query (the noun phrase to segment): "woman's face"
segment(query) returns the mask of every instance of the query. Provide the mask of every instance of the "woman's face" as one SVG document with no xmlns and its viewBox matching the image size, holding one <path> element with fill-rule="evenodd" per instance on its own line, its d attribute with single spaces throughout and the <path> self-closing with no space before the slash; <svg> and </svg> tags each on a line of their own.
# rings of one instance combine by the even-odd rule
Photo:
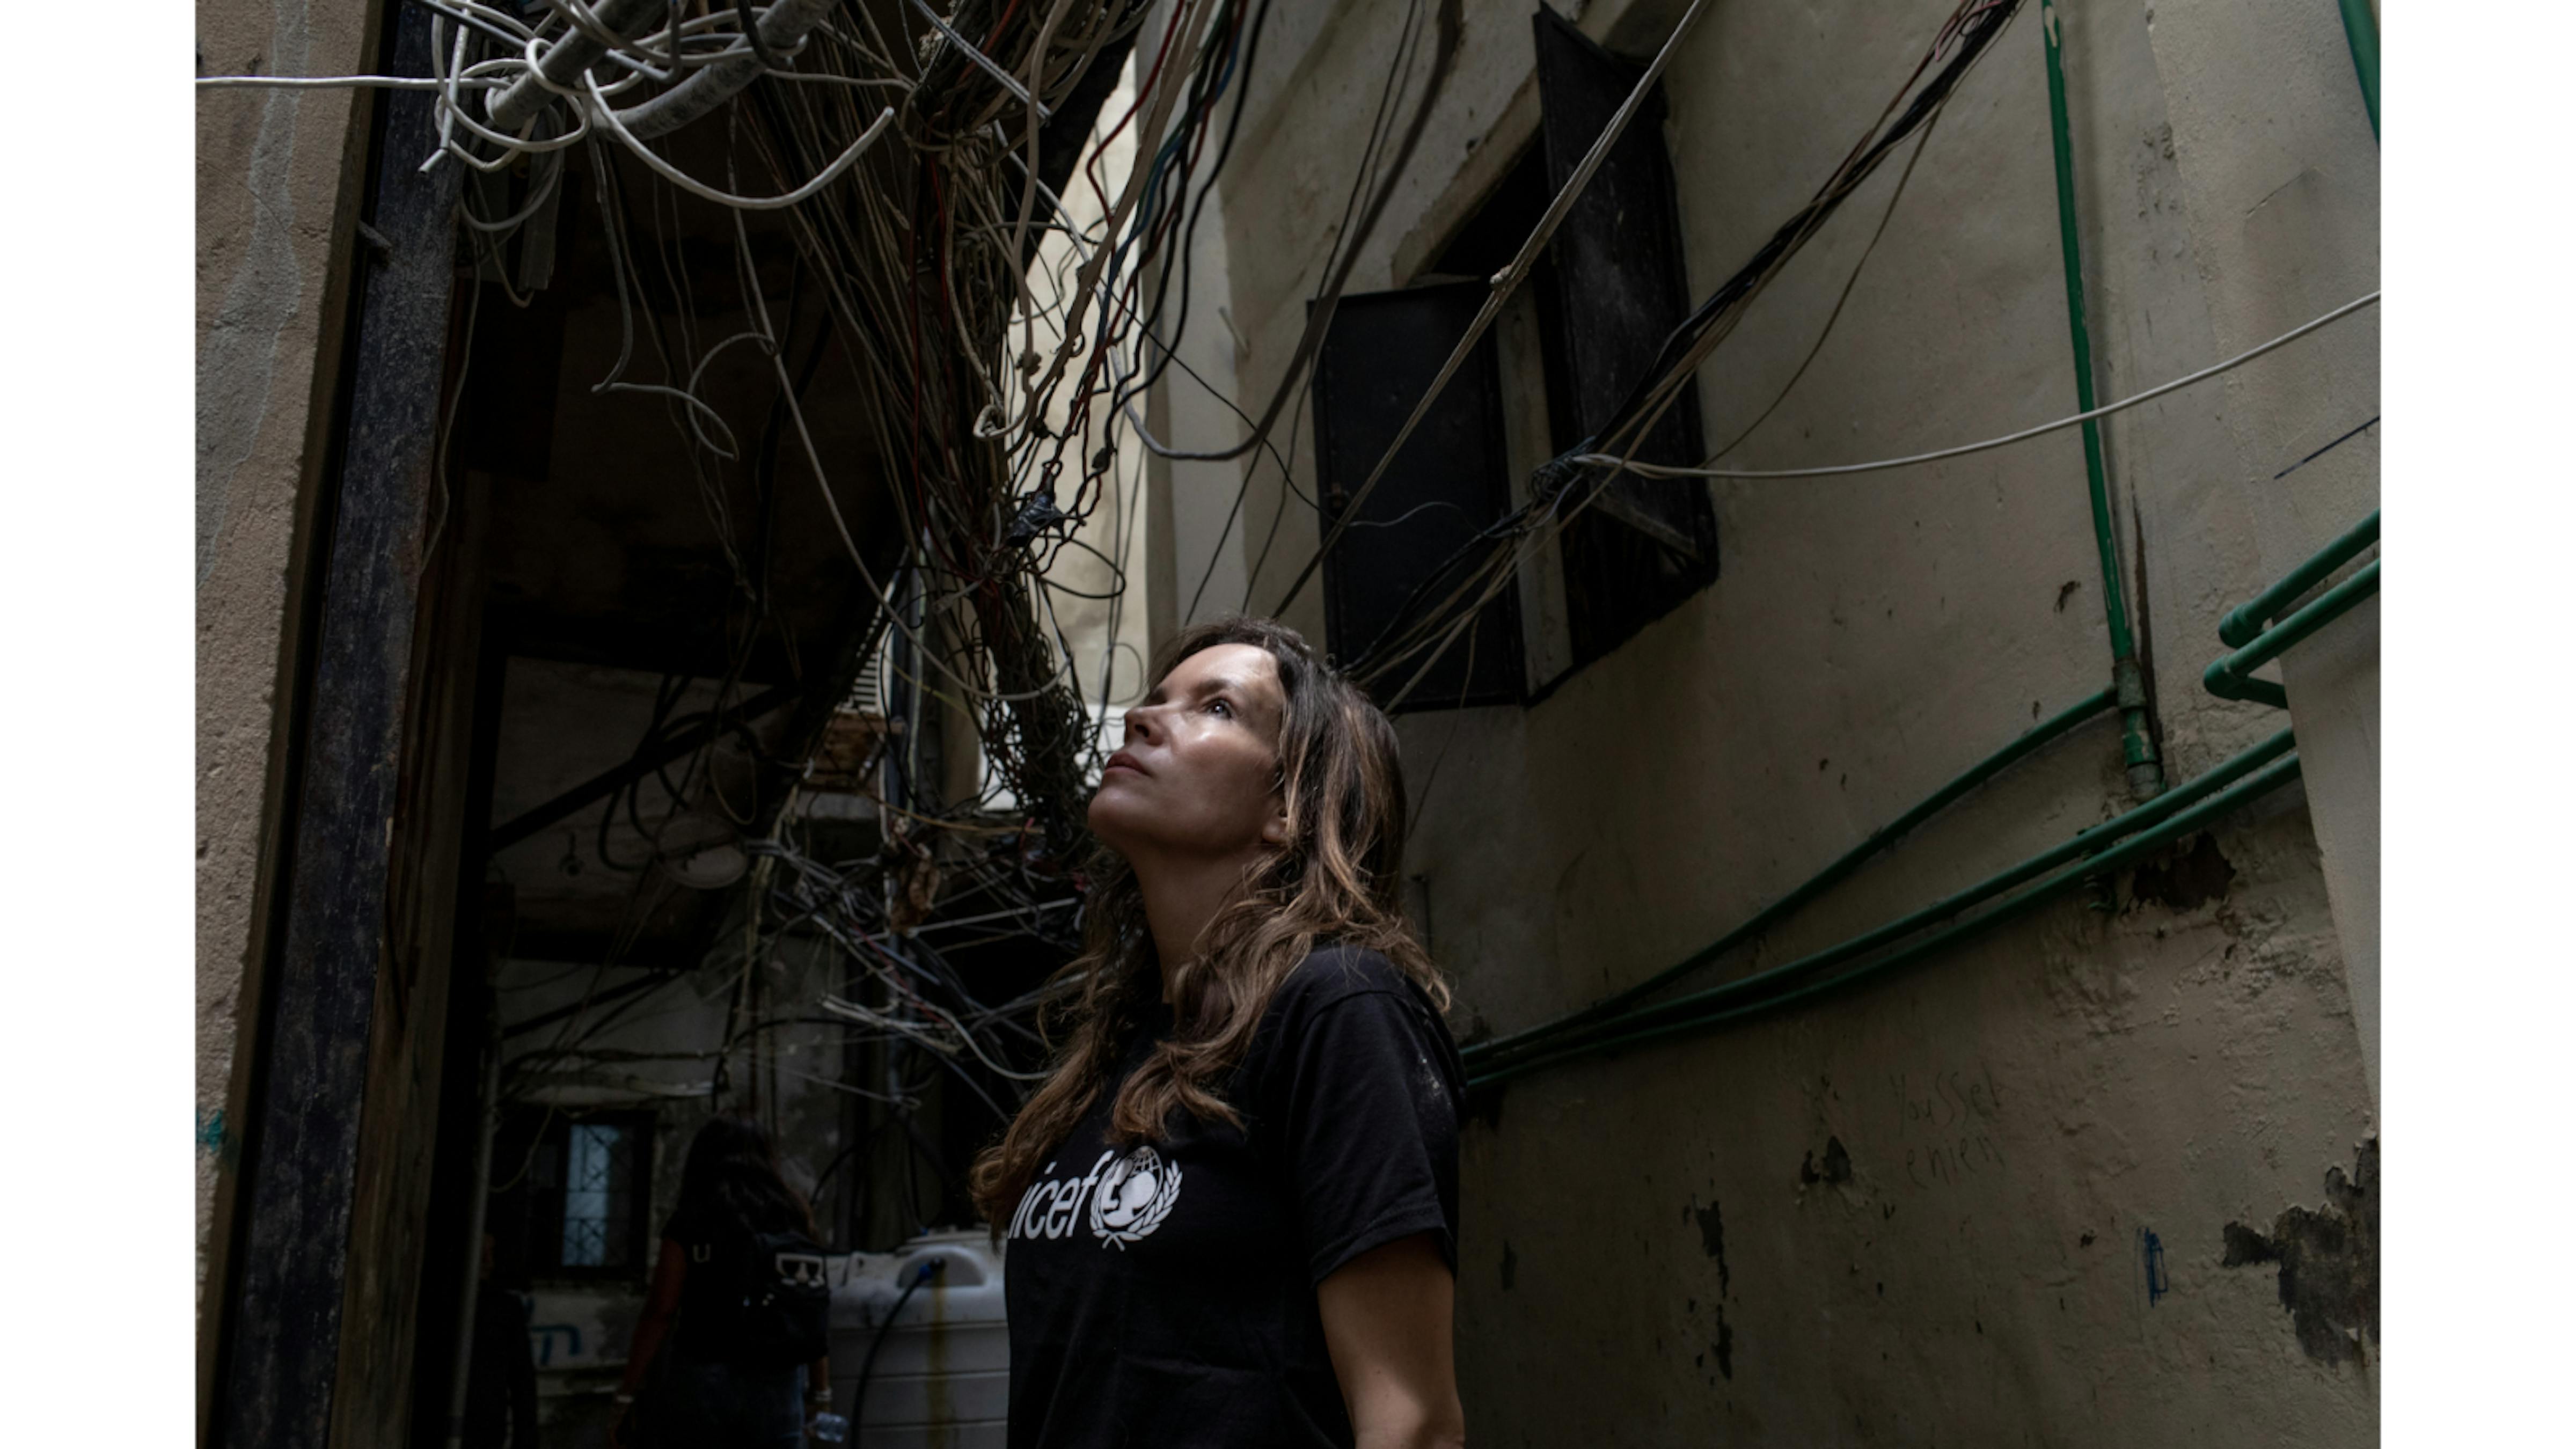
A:
<svg viewBox="0 0 2576 1449">
<path fill-rule="evenodd" d="M 1139 854 L 1182 853 L 1221 858 L 1287 840 L 1284 803 L 1278 790 L 1278 744 L 1285 713 L 1284 692 L 1273 656 L 1258 646 L 1227 643 L 1202 650 L 1183 659 L 1125 718 L 1125 744 L 1108 762 L 1087 814 L 1092 831 L 1133 863 Z"/>
</svg>

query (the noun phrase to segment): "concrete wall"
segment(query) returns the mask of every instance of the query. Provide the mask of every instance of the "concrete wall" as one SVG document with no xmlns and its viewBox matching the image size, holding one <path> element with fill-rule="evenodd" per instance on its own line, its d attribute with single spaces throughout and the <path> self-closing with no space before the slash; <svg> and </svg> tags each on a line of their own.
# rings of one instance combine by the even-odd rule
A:
<svg viewBox="0 0 2576 1449">
<path fill-rule="evenodd" d="M 237 1046 L 254 1007 L 252 966 L 261 959 L 273 863 L 287 696 L 312 496 L 318 483 L 339 343 L 364 136 L 352 128 L 366 113 L 347 93 L 234 90 L 201 93 L 197 101 L 197 676 L 197 1215 L 200 1305 L 216 1300 L 241 1100 Z M 371 69 L 377 5 L 303 0 L 200 0 L 195 13 L 199 74 L 331 74 Z M 202 1386 L 213 1334 L 200 1334 Z"/>
<path fill-rule="evenodd" d="M 1518 1081 L 1468 1136 L 1460 1306 L 1461 1384 L 1480 1443 L 2047 1443 L 2361 1443 L 2376 1431 L 2375 1100 L 2346 960 L 2375 955 L 2375 831 L 2328 825 L 2375 815 L 2375 613 L 2362 611 L 2288 663 L 2310 778 L 2160 860 L 1873 986 L 1791 1013 Z M 1536 707 L 1408 716 L 1401 725 L 1421 815 L 1408 872 L 1467 1037 L 1525 1026 L 1647 975 L 1736 924 L 2014 734 L 2108 682 L 2110 659 L 2077 434 L 1945 464 L 1851 479 L 1714 485 L 1723 576 Z M 2105 400 L 2196 370 L 2376 287 L 2377 158 L 2332 6 L 2082 5 L 2064 24 L 2088 295 Z M 1962 86 L 1814 366 L 1730 461 L 1748 469 L 1859 461 L 1996 435 L 2074 411 L 2038 4 L 2031 4 Z M 2376 429 L 2276 478 L 2377 411 L 2377 324 L 2367 313 L 2213 384 L 2125 414 L 2106 431 L 2122 554 L 2170 779 L 2187 781 L 2288 721 L 2200 690 L 2219 616 L 2373 506 Z M 1939 0 L 1774 7 L 1718 0 L 1671 65 L 1667 130 L 1694 296 L 1732 272 L 1805 198 L 1867 125 L 1950 9 Z M 1278 6 L 1224 183 L 1226 310 L 1196 311 L 1184 346 L 1233 358 L 1236 398 L 1255 413 L 1278 384 L 1330 246 L 1404 6 Z M 1705 980 L 1789 960 L 1968 884 L 2127 806 L 2115 724 L 2101 719 L 1977 794 Z M 1535 130 L 1528 4 L 1469 1 L 1458 67 L 1351 286 L 1402 286 L 1470 212 Z M 1700 375 L 1707 437 L 1733 438 L 1796 371 L 1888 202 L 1892 164 L 1794 262 Z M 1315 545 L 1314 516 L 1261 468 L 1244 503 L 1263 528 L 1205 548 L 1268 609 Z M 2295 1206 L 2358 1229 L 2343 1292 L 2286 1309 L 2265 1246 L 2304 1222 Z M 1213 537 L 1237 479 L 1164 472 L 1157 547 Z M 1576 16 L 1587 33 L 1642 58 L 1685 5 L 1596 0 Z M 1172 553 L 1155 577 L 1195 580 L 1212 556 Z M 1311 586 L 1286 617 L 1321 638 L 1321 604 Z M 1302 407 L 1280 436 L 1312 459 Z"/>
</svg>

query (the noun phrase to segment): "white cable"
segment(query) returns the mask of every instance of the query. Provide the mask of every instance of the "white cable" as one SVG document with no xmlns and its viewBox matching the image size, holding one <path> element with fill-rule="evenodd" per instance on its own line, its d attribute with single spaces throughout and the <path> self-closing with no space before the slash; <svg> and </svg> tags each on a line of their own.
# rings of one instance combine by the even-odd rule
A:
<svg viewBox="0 0 2576 1449">
<path fill-rule="evenodd" d="M 444 91 L 451 83 L 437 78 L 364 75 L 309 77 L 282 77 L 238 75 L 196 77 L 194 84 L 201 88 L 279 88 L 286 89 L 375 88 L 424 91 Z M 479 78 L 454 82 L 460 87 L 474 89 L 495 88 L 508 84 L 507 80 Z"/>
<path fill-rule="evenodd" d="M 704 185 L 652 152 L 622 124 L 595 77 L 586 71 L 581 78 L 591 101 L 589 109 L 604 126 L 659 175 L 687 192 L 723 205 L 750 210 L 780 210 L 812 197 L 856 162 L 895 120 L 895 109 L 886 106 L 876 121 L 837 159 L 801 187 L 779 196 L 764 198 L 735 196 Z"/>
<path fill-rule="evenodd" d="M 2383 292 L 2374 291 L 2230 359 L 2122 400 L 2052 422 L 1988 440 L 1935 451 L 1863 463 L 1780 470 L 1735 470 L 1648 464 L 1599 453 L 1578 455 L 1572 461 L 1582 464 L 1617 468 L 1655 478 L 1783 479 L 1849 475 L 1881 471 L 1964 456 L 2013 444 L 2108 416 L 2219 375 L 2380 301 Z"/>
<path fill-rule="evenodd" d="M 719 63 L 707 63 L 678 85 L 638 104 L 620 119 L 621 125 L 646 139 L 676 130 L 714 110 L 769 70 L 747 42 L 739 55 L 727 51 Z M 764 10 L 758 23 L 760 37 L 773 53 L 792 53 L 804 46 L 812 29 L 823 20 L 833 0 L 782 0 Z"/>
<path fill-rule="evenodd" d="M 972 63 L 983 70 L 1019 102 L 1033 111 L 1041 123 L 1052 120 L 1052 111 L 1038 100 L 1007 71 L 960 35 L 923 0 L 912 0 L 914 7 L 953 45 Z"/>
</svg>

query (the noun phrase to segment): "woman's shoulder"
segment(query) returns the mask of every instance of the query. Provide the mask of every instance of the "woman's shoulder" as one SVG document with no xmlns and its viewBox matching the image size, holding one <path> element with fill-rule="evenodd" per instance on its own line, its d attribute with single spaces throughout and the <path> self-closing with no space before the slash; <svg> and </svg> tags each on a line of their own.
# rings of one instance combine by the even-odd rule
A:
<svg viewBox="0 0 2576 1449">
<path fill-rule="evenodd" d="M 1319 944 L 1284 978 L 1267 1013 L 1273 1026 L 1290 1032 L 1338 1010 L 1374 1011 L 1410 1019 L 1421 1027 L 1444 1026 L 1439 1010 L 1421 983 L 1384 954 L 1362 946 L 1340 943 Z"/>
<path fill-rule="evenodd" d="M 1408 996 L 1418 989 L 1404 971 L 1382 953 L 1360 946 L 1330 942 L 1316 946 L 1284 979 L 1277 1000 L 1309 1010 L 1321 1009 L 1356 996 L 1379 994 Z"/>
<path fill-rule="evenodd" d="M 1335 1061 L 1381 1060 L 1409 1064 L 1426 1059 L 1440 1062 L 1445 1076 L 1457 1078 L 1454 1042 L 1444 1019 L 1421 984 L 1383 953 L 1358 946 L 1338 943 L 1318 946 L 1283 979 L 1247 1059 L 1256 1079 L 1277 1087 L 1280 1068 L 1296 1073 L 1320 1051 Z"/>
</svg>

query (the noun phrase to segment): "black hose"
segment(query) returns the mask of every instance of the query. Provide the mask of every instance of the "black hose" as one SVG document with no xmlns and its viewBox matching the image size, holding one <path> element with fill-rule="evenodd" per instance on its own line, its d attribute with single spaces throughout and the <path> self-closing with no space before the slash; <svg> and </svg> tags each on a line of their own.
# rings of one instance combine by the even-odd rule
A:
<svg viewBox="0 0 2576 1449">
<path fill-rule="evenodd" d="M 848 1417 L 853 1435 L 860 1433 L 864 1398 L 873 1367 L 888 1331 L 913 1293 L 944 1267 L 945 1258 L 932 1258 L 921 1263 L 901 1292 L 874 1335 L 853 1389 Z"/>
</svg>

